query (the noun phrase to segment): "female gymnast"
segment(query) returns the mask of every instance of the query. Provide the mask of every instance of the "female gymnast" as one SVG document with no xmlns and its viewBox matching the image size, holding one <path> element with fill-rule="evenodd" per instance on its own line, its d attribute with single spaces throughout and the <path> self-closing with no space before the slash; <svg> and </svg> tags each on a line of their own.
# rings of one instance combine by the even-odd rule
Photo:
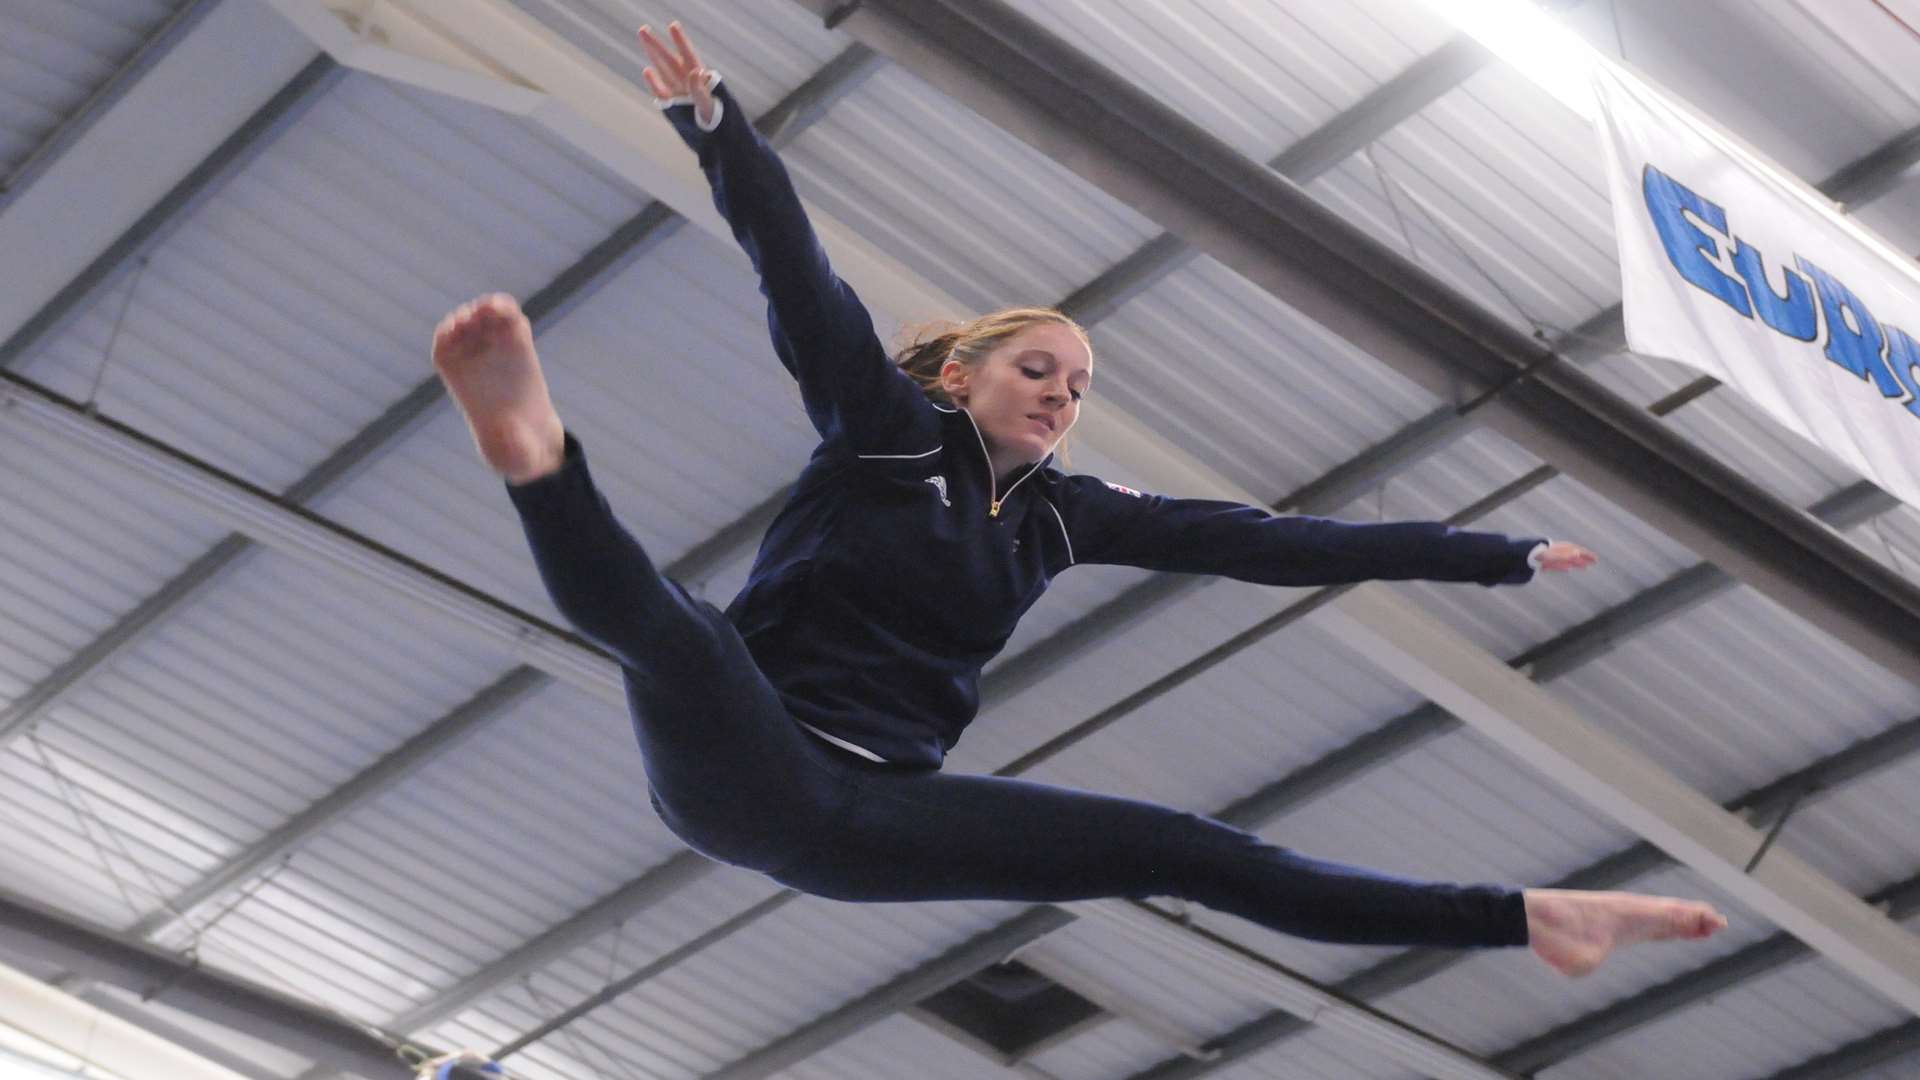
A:
<svg viewBox="0 0 1920 1080">
<path fill-rule="evenodd" d="M 546 587 L 566 619 L 622 663 L 653 805 L 668 826 L 694 849 L 810 894 L 853 901 L 984 899 L 1042 902 L 1104 897 L 1178 896 L 1289 934 L 1334 942 L 1462 947 L 1527 946 L 1556 970 L 1581 975 L 1628 942 L 1709 936 L 1727 924 L 1707 903 L 1626 894 L 1415 882 L 1309 858 L 1222 823 L 1161 806 L 1012 779 L 939 773 L 941 759 L 976 713 L 979 674 L 1053 576 L 1078 563 L 1111 563 L 1293 586 L 1398 578 L 1519 585 L 1535 572 L 1585 568 L 1595 557 L 1578 546 L 1418 523 L 1347 524 L 1219 502 L 1150 496 L 1049 467 L 1053 449 L 1076 421 L 1094 364 L 1085 331 L 1056 310 L 1020 308 L 989 314 L 888 356 L 855 293 L 833 273 L 782 165 L 675 23 L 671 46 L 643 27 L 647 84 L 710 180 L 715 201 L 760 276 L 774 351 L 799 384 L 806 413 L 822 439 L 761 546 L 748 583 L 724 614 L 662 576 L 597 493 L 583 451 L 552 406 L 526 319 L 510 296 L 490 294 L 449 313 L 433 334 L 432 361 L 467 420 L 484 461 L 504 478 Z"/>
</svg>

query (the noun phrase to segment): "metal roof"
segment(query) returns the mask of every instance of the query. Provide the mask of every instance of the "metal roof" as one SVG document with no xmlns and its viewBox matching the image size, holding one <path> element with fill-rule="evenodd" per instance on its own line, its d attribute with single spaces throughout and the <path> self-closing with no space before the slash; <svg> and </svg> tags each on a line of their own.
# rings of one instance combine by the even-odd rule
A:
<svg viewBox="0 0 1920 1080">
<path fill-rule="evenodd" d="M 1630 499 L 1517 435 L 1451 416 L 1462 400 L 1324 325 L 1314 301 L 1267 285 L 1088 175 L 1091 142 L 1033 140 L 1017 115 L 941 68 L 935 40 L 900 64 L 872 28 L 897 12 L 944 19 L 961 5 L 887 0 L 823 26 L 818 3 L 762 0 L 686 10 L 626 0 L 476 0 L 458 26 L 414 0 L 375 5 L 299 0 L 93 0 L 64 6 L 0 2 L 0 368 L 67 399 L 91 450 L 10 408 L 0 416 L 0 958 L 256 1077 L 399 1076 L 361 1024 L 434 1046 L 505 1047 L 523 1077 L 1081 1078 L 1406 1077 L 1431 1052 L 1430 1076 L 1912 1076 L 1913 1014 L 1777 924 L 1348 647 L 1315 593 L 1088 567 L 1060 580 L 987 673 L 985 708 L 947 767 L 1092 788 L 1216 814 L 1305 852 L 1418 876 L 1631 888 L 1713 898 L 1735 924 L 1711 944 L 1628 951 L 1588 980 L 1561 981 L 1518 950 L 1459 957 L 1293 940 L 1197 907 L 1170 946 L 1108 921 L 996 902 L 856 906 L 803 897 L 691 854 L 655 820 L 612 674 L 582 650 L 571 667 L 495 628 L 556 623 L 510 509 L 430 376 L 424 343 L 449 306 L 495 288 L 527 301 L 556 398 L 620 516 L 661 562 L 720 604 L 815 438 L 768 349 L 752 272 L 713 219 L 689 159 L 647 106 L 629 26 L 679 15 L 749 112 L 773 120 L 796 184 L 883 331 L 1010 303 L 1062 303 L 1090 322 L 1100 367 L 1075 468 L 1154 490 L 1192 476 L 1218 494 L 1355 520 L 1442 519 L 1587 543 L 1603 566 L 1515 591 L 1399 584 L 1383 592 L 1703 797 L 1735 809 L 1785 857 L 1913 925 L 1920 690 L 1816 611 L 1789 607 Z M 1905 585 L 1920 584 L 1920 518 L 1724 389 L 1671 405 L 1692 374 L 1621 350 L 1612 222 L 1591 130 L 1413 0 L 1021 0 L 977 6 L 981 22 L 1027 16 L 1030 36 L 991 61 L 1012 87 L 1058 45 L 1085 53 L 1087 85 L 1121 85 L 1301 185 L 1317 207 L 1453 287 L 1490 326 L 1556 343 L 1601 385 L 1739 472 L 1781 515 L 1807 508 Z M 1555 6 L 1562 17 L 1809 182 L 1842 179 L 1850 212 L 1905 251 L 1920 245 L 1920 42 L 1891 25 L 1913 5 L 1622 1 Z M 1011 954 L 1103 1003 L 1104 1017 L 1012 1061 L 912 1010 L 914 1002 Z M 1291 1018 L 1232 966 L 1247 955 L 1368 1000 L 1412 1029 L 1410 1045 Z M 455 582 L 464 600 L 418 603 L 367 568 Z M 313 524 L 324 539 L 233 533 L 266 515 Z M 128 467 L 138 456 L 202 478 L 199 496 Z"/>
</svg>

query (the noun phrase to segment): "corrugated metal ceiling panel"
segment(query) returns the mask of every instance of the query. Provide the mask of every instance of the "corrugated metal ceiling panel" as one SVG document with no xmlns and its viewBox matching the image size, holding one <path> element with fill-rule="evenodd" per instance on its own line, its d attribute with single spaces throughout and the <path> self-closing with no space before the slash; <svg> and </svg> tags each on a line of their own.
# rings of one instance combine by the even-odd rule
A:
<svg viewBox="0 0 1920 1080">
<path fill-rule="evenodd" d="M 0 56 L 8 61 L 0 67 L 0 177 L 9 177 L 65 119 L 116 70 L 167 17 L 174 6 L 160 0 L 99 0 L 86 4 L 10 3 L 0 10 Z"/>
<path fill-rule="evenodd" d="M 1609 208 L 1595 142 L 1583 128 L 1568 129 L 1568 112 L 1504 65 L 1495 64 L 1480 72 L 1404 124 L 1308 188 L 1317 199 L 1492 312 L 1527 331 L 1569 329 L 1617 300 L 1619 289 Z"/>
<path fill-rule="evenodd" d="M 584 1025 L 595 1041 L 617 1049 L 623 1040 L 648 1037 L 649 1017 L 679 1015 L 704 1032 L 682 1044 L 682 1052 L 700 1073 L 713 1070 L 787 1034 L 1019 912 L 1018 904 L 978 903 L 853 905 L 808 898 L 794 901 L 642 985 L 604 1014 L 596 1014 Z M 597 989 L 597 972 L 578 985 L 582 991 Z"/>
<path fill-rule="evenodd" d="M 1113 704 L 1277 609 L 1286 594 L 1225 585 L 1209 587 L 1116 627 L 1100 648 L 1082 653 L 1049 672 L 1046 678 L 1009 699 L 990 702 L 958 748 L 952 767 L 964 770 L 992 770 Z M 1121 721 L 1123 726 L 1137 725 L 1148 717 L 1195 714 L 1164 701 L 1151 704 L 1145 714 Z"/>
<path fill-rule="evenodd" d="M 1607 657 L 1557 681 L 1554 689 L 1596 727 L 1619 738 L 1713 798 L 1726 799 L 1774 779 L 1920 712 L 1920 693 L 1748 589 L 1739 589 L 1618 645 Z M 1701 642 L 1714 642 L 1712 655 L 1703 655 Z"/>
<path fill-rule="evenodd" d="M 1886 49 L 1912 56 L 1920 46 L 1907 47 L 1880 5 L 1808 3 L 1797 0 L 1711 0 L 1675 6 L 1651 0 L 1628 0 L 1614 5 L 1585 5 L 1568 20 L 1586 27 L 1585 36 L 1610 55 L 1623 47 L 1628 63 L 1652 73 L 1670 91 L 1802 177 L 1815 182 L 1920 121 L 1920 101 L 1916 101 L 1908 71 L 1896 60 L 1874 70 L 1863 53 Z M 1784 98 L 1779 87 L 1793 88 Z"/>
<path fill-rule="evenodd" d="M 14 423 L 0 423 L 0 457 L 8 464 L 0 473 L 0 501 L 8 508 L 0 523 L 0 697 L 11 703 L 225 534 L 194 508 L 165 496 L 111 464 L 68 452 L 64 446 Z"/>
<path fill-rule="evenodd" d="M 1262 499 L 1279 499 L 1431 411 L 1438 403 L 1432 396 L 1309 321 L 1217 262 L 1202 257 L 1174 273 L 1122 307 L 1093 331 L 1101 366 L 1089 409 L 1108 399 L 1241 488 Z"/>
<path fill-rule="evenodd" d="M 1394 586 L 1445 618 L 1451 628 L 1502 659 L 1508 659 L 1648 590 L 1696 562 L 1691 553 L 1632 516 L 1603 501 L 1584 486 L 1564 476 L 1533 489 L 1463 527 L 1577 542 L 1596 552 L 1601 560 L 1597 567 L 1577 573 L 1541 573 L 1525 586 L 1487 589 L 1456 585 L 1412 584 Z M 1384 519 L 1443 519 L 1531 471 L 1533 460 L 1505 440 L 1489 432 L 1475 432 L 1441 454 L 1432 455 L 1387 486 L 1372 502 L 1356 506 Z"/>
<path fill-rule="evenodd" d="M 900 68 L 884 67 L 782 153 L 802 195 L 826 214 L 848 225 L 939 289 L 979 312 L 1014 305 L 1055 304 L 1159 232 L 1152 225 L 1047 158 L 948 99 Z M 965 312 L 895 312 L 907 320 L 960 316 Z M 901 141 L 901 131 L 916 132 L 916 139 Z"/>
<path fill-rule="evenodd" d="M 1842 885 L 1861 895 L 1920 873 L 1920 838 L 1913 826 L 1920 817 L 1920 761 L 1911 755 L 1898 760 L 1889 760 L 1873 774 L 1829 792 L 1823 792 L 1791 816 L 1778 842 Z"/>
<path fill-rule="evenodd" d="M 1033 779 L 1161 801 L 1202 812 L 1213 812 L 1353 739 L 1409 706 L 1406 690 L 1386 678 L 1351 668 L 1345 654 L 1302 626 L 1282 630 L 1235 660 L 1189 681 L 1033 771 Z M 1191 645 L 1171 613 L 1158 616 L 1128 635 L 1139 639 L 1137 658 L 1109 650 L 1076 665 L 1058 692 L 1075 720 L 1094 714 L 1108 695 L 1127 691 Z M 1251 590 L 1224 585 L 1205 590 L 1228 595 Z"/>
<path fill-rule="evenodd" d="M 422 354 L 436 314 L 487 287 L 527 290 L 547 280 L 639 208 L 638 198 L 549 135 L 481 108 L 354 74 L 344 81 L 154 252 L 149 262 L 35 354 L 22 370 L 72 397 L 97 399 L 102 411 L 255 482 L 281 490 L 426 376 Z"/>
<path fill-rule="evenodd" d="M 655 964 L 679 946 L 773 895 L 779 888 L 761 876 L 718 865 L 715 869 L 535 972 L 509 982 L 423 1033 L 423 1038 L 440 1045 L 498 1047 L 518 1039 L 616 981 Z M 568 1059 L 594 1062 L 594 1052 L 613 1053 L 647 1075 L 696 1075 L 745 1052 L 738 1037 L 713 1023 L 700 1002 L 649 993 L 644 982 L 639 988 L 548 1036 L 506 1062 L 514 1068 L 545 1067 L 564 1072 Z"/>
<path fill-rule="evenodd" d="M 791 378 L 781 369 L 766 339 L 761 301 L 743 259 L 697 231 L 683 228 L 545 331 L 537 341 L 561 417 L 579 436 L 609 504 L 663 567 L 793 481 L 816 442 Z M 321 502 L 327 513 L 410 555 L 426 561 L 530 611 L 554 614 L 531 565 L 517 520 L 500 484 L 478 459 L 458 411 L 446 406 L 346 487 Z M 429 372 L 423 353 L 416 361 L 421 378 Z"/>
<path fill-rule="evenodd" d="M 263 553 L 193 605 L 169 619 L 51 713 L 42 735 L 51 747 L 97 773 L 97 780 L 165 831 L 144 839 L 173 893 L 410 737 L 423 721 L 467 699 L 505 666 L 505 654 L 470 633 L 428 623 L 406 627 L 371 614 L 382 602 L 351 581 L 316 581 L 306 567 Z"/>
<path fill-rule="evenodd" d="M 1094 1025 L 1057 1046 L 1033 1055 L 1029 1060 L 1048 1074 L 1061 1080 L 1105 1080 L 1130 1076 L 1146 1064 L 1160 1061 L 1176 1054 L 1177 1050 L 1169 1043 L 1124 1020 L 1110 1018 Z"/>
<path fill-rule="evenodd" d="M 954 1041 L 909 1016 L 896 1015 L 800 1063 L 772 1075 L 777 1080 L 896 1080 L 905 1073 L 928 1080 L 970 1080 L 1008 1075 L 995 1061 Z"/>
<path fill-rule="evenodd" d="M 1314 1029 L 1212 1074 L 1214 1080 L 1418 1080 L 1418 1074 L 1382 1057 L 1370 1047 L 1342 1033 Z"/>
<path fill-rule="evenodd" d="M 1418 58 L 1442 45 L 1450 32 L 1444 21 L 1417 5 L 1383 6 L 1339 0 L 1257 0 L 1196 5 L 1165 0 L 1126 0 L 1110 3 L 1016 0 L 1013 6 L 1113 70 L 1124 73 L 1178 111 L 1251 158 L 1267 160 Z"/>
</svg>

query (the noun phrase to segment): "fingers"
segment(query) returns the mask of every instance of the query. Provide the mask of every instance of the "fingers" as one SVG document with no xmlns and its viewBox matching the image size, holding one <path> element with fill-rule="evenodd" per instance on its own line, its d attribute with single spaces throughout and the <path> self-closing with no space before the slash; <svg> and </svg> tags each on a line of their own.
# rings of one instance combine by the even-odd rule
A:
<svg viewBox="0 0 1920 1080">
<path fill-rule="evenodd" d="M 685 83 L 685 73 L 678 58 L 672 54 L 650 27 L 644 25 L 638 29 L 638 37 L 653 69 L 657 71 L 670 87 Z"/>
<path fill-rule="evenodd" d="M 705 69 L 689 37 L 677 21 L 669 24 L 668 30 L 674 48 L 669 48 L 649 26 L 642 26 L 637 34 L 652 66 L 642 72 L 649 89 L 658 98 L 667 99 L 691 94 L 701 102 L 706 102 Z"/>
<path fill-rule="evenodd" d="M 1557 542 L 1550 545 L 1542 554 L 1540 562 L 1541 569 L 1554 571 L 1582 569 L 1594 565 L 1598 560 L 1595 554 L 1579 545 L 1567 542 Z"/>
<path fill-rule="evenodd" d="M 681 25 L 676 21 L 669 24 L 669 33 L 674 43 L 679 50 L 689 72 L 703 70 L 704 66 L 701 62 L 695 49 Z"/>
</svg>

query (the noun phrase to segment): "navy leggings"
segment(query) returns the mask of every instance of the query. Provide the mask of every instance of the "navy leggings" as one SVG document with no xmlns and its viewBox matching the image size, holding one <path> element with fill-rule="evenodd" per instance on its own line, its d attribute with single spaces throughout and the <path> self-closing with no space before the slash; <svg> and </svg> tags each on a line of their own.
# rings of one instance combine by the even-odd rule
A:
<svg viewBox="0 0 1920 1080">
<path fill-rule="evenodd" d="M 1015 780 L 872 763 L 811 736 L 792 719 L 724 614 L 660 575 L 636 541 L 617 523 L 593 484 L 577 443 L 570 439 L 566 466 L 550 477 L 510 489 L 546 587 L 566 619 L 623 664 L 634 725 L 655 807 L 674 834 L 713 859 L 754 870 L 805 893 L 849 901 L 980 899 L 1044 902 L 1110 897 L 1173 896 L 1235 914 L 1283 933 L 1335 942 L 1465 947 L 1525 944 L 1527 933 L 1521 893 L 1506 888 L 1413 882 L 1308 858 L 1216 821 L 1155 804 Z"/>
</svg>

